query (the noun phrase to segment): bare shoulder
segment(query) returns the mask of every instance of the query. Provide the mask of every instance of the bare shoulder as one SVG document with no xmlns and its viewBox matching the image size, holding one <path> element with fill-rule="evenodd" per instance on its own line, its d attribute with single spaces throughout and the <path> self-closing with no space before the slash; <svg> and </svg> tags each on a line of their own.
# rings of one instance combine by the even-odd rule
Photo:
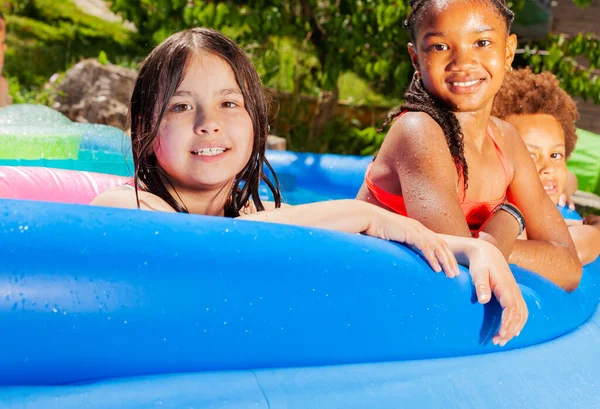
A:
<svg viewBox="0 0 600 409">
<path fill-rule="evenodd" d="M 427 152 L 442 150 L 447 150 L 447 144 L 443 130 L 435 120 L 427 114 L 422 112 L 407 112 L 394 121 L 381 147 L 380 155 L 387 157 L 393 157 L 395 161 L 398 157 L 402 160 L 414 157 L 418 157 Z"/>
<path fill-rule="evenodd" d="M 416 140 L 420 142 L 424 140 L 429 141 L 442 138 L 442 141 L 445 141 L 443 130 L 435 120 L 429 115 L 423 112 L 406 112 L 395 121 L 390 129 L 388 135 L 401 137 L 405 140 Z"/>
<path fill-rule="evenodd" d="M 494 129 L 497 140 L 508 147 L 512 146 L 516 142 L 523 144 L 522 139 L 519 134 L 517 130 L 513 125 L 506 121 L 495 117 L 490 117 Z"/>
<path fill-rule="evenodd" d="M 138 207 L 135 191 L 130 188 L 122 186 L 117 186 L 106 191 L 95 198 L 90 205 L 122 208 L 137 209 Z M 139 201 L 140 205 L 139 208 L 145 210 L 149 210 L 170 212 L 174 212 L 175 210 L 161 198 L 148 192 L 138 191 Z"/>
<path fill-rule="evenodd" d="M 523 158 L 523 156 L 530 156 L 523 140 L 517 130 L 513 125 L 506 121 L 495 117 L 491 117 L 492 124 L 497 128 L 495 134 L 496 138 L 502 149 L 506 153 L 509 160 L 513 162 L 513 165 Z"/>
</svg>

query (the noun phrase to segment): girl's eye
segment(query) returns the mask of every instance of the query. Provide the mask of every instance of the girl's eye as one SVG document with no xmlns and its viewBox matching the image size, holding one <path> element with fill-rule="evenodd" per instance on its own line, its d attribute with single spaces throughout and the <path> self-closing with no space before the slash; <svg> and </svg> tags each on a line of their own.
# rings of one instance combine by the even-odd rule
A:
<svg viewBox="0 0 600 409">
<path fill-rule="evenodd" d="M 443 51 L 448 50 L 448 46 L 445 44 L 441 44 L 435 44 L 430 47 L 432 50 L 437 51 Z"/>
<path fill-rule="evenodd" d="M 226 101 L 221 104 L 222 107 L 227 108 L 234 108 L 238 106 L 238 104 L 234 102 L 230 101 Z"/>
<path fill-rule="evenodd" d="M 552 153 L 551 156 L 552 159 L 561 159 L 565 156 L 563 154 L 555 152 L 556 153 Z"/>
<path fill-rule="evenodd" d="M 183 112 L 188 111 L 192 109 L 191 105 L 187 104 L 175 104 L 177 105 L 173 106 L 173 110 L 177 112 Z"/>
<path fill-rule="evenodd" d="M 486 47 L 490 45 L 491 43 L 491 41 L 489 40 L 478 40 L 476 44 L 479 47 Z"/>
</svg>

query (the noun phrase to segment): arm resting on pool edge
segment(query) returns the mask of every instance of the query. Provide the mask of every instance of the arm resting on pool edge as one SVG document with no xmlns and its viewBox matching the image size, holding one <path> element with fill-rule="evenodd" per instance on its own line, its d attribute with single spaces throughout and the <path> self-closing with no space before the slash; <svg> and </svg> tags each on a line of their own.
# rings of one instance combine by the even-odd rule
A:
<svg viewBox="0 0 600 409">
<path fill-rule="evenodd" d="M 434 270 L 439 271 L 434 265 L 438 262 L 443 265 L 447 275 L 453 277 L 458 274 L 456 259 L 463 264 L 468 266 L 480 302 L 484 304 L 490 300 L 492 292 L 504 309 L 500 332 L 493 337 L 494 344 L 504 345 L 521 331 L 527 319 L 527 308 L 517 284 L 502 254 L 491 244 L 477 239 L 435 234 L 416 221 L 367 203 L 355 200 L 339 200 L 337 201 L 321 202 L 255 213 L 247 216 L 242 216 L 238 219 L 324 228 L 351 233 L 363 233 L 379 238 L 401 242 L 415 247 L 423 253 Z"/>
<path fill-rule="evenodd" d="M 387 240 L 403 243 L 416 248 L 420 251 L 433 269 L 437 272 L 444 270 L 447 276 L 452 277 L 458 275 L 458 268 L 456 260 L 446 242 L 438 235 L 426 228 L 419 222 L 396 214 L 371 204 L 356 200 L 348 199 L 313 203 L 258 212 L 240 217 L 240 219 L 328 229 L 350 233 L 363 233 L 367 235 Z"/>
</svg>

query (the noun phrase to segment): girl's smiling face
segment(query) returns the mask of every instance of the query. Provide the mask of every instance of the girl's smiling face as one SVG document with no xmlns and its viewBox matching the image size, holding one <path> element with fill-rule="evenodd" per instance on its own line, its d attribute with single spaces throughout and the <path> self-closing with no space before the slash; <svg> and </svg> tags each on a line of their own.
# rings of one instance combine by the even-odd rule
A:
<svg viewBox="0 0 600 409">
<path fill-rule="evenodd" d="M 221 189 L 233 181 L 250 160 L 253 144 L 253 123 L 245 107 L 244 98 L 230 66 L 220 57 L 207 53 L 193 56 L 188 63 L 182 81 L 174 95 L 168 103 L 165 115 L 160 125 L 158 135 L 152 145 L 160 167 L 165 171 L 175 188 L 200 189 L 206 190 Z"/>
<path fill-rule="evenodd" d="M 423 18 L 417 22 L 417 30 L 414 44 L 409 44 L 409 51 L 415 68 L 420 74 L 425 87 L 430 93 L 453 110 L 463 112 L 472 112 L 487 107 L 491 108 L 494 96 L 502 84 L 505 72 L 510 69 L 516 47 L 516 36 L 507 34 L 507 23 L 494 6 L 482 0 L 430 0 L 423 11 Z"/>
<path fill-rule="evenodd" d="M 565 138 L 563 129 L 560 123 L 555 117 L 545 114 L 532 114 L 530 115 L 516 115 L 506 118 L 518 131 L 525 143 L 534 161 L 545 190 L 555 204 L 558 203 L 559 198 L 564 189 L 567 177 L 567 173 L 565 149 Z"/>
</svg>

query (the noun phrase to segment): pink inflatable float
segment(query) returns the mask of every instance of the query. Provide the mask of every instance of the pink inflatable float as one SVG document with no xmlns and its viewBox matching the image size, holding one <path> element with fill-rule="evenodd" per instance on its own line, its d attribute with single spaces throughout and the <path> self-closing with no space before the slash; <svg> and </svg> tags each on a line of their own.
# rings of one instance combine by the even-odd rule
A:
<svg viewBox="0 0 600 409">
<path fill-rule="evenodd" d="M 18 199 L 81 204 L 88 204 L 99 194 L 115 186 L 125 184 L 130 178 L 98 173 L 38 167 L 24 167 L 0 166 L 0 198 Z"/>
</svg>

